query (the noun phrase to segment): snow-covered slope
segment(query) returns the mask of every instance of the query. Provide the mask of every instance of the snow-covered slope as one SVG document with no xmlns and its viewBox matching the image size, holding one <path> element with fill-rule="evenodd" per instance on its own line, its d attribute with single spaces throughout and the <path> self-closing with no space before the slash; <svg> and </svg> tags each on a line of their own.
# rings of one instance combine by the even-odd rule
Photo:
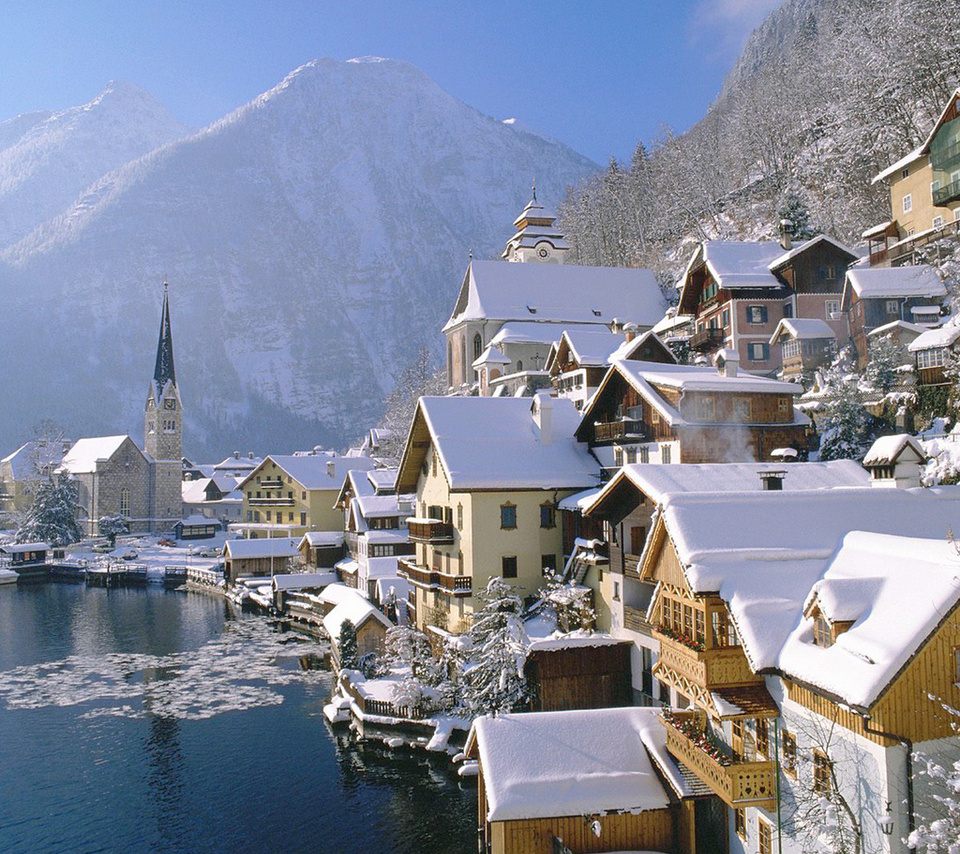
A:
<svg viewBox="0 0 960 854">
<path fill-rule="evenodd" d="M 571 150 L 483 115 L 447 94 L 415 67 L 393 60 L 345 61 L 319 60 L 297 69 L 275 88 L 211 126 L 116 169 L 88 187 L 65 211 L 5 250 L 0 257 L 0 355 L 6 367 L 3 395 L 12 405 L 0 408 L 0 442 L 11 445 L 40 414 L 69 422 L 72 433 L 129 431 L 140 436 L 142 404 L 152 364 L 163 276 L 169 277 L 178 375 L 186 411 L 185 451 L 192 456 L 250 446 L 277 452 L 322 443 L 342 444 L 375 422 L 383 392 L 423 342 L 439 349 L 439 329 L 452 307 L 470 252 L 484 258 L 503 247 L 535 176 L 539 195 L 555 205 L 570 185 L 597 168 Z"/>
<path fill-rule="evenodd" d="M 130 83 L 113 81 L 91 102 L 59 112 L 40 111 L 24 114 L 0 123 L 0 248 L 21 238 L 47 219 L 58 214 L 71 203 L 84 188 L 107 172 L 162 145 L 185 136 L 191 129 L 175 119 L 152 95 Z"/>
</svg>

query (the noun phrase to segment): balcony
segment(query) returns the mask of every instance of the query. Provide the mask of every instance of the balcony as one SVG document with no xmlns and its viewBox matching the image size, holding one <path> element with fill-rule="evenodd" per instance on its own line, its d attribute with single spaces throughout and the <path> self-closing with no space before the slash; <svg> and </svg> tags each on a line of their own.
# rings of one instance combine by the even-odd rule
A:
<svg viewBox="0 0 960 854">
<path fill-rule="evenodd" d="M 621 419 L 613 422 L 595 422 L 594 427 L 594 441 L 599 442 L 619 440 L 627 437 L 644 439 L 645 435 L 642 422 L 632 419 Z"/>
<path fill-rule="evenodd" d="M 689 347 L 693 350 L 702 351 L 714 349 L 722 347 L 726 339 L 723 329 L 709 327 L 692 334 L 689 340 Z"/>
<path fill-rule="evenodd" d="M 283 487 L 283 483 L 282 479 L 278 477 L 279 478 L 263 479 L 258 485 L 263 489 L 280 489 Z"/>
<path fill-rule="evenodd" d="M 936 206 L 942 206 L 960 198 L 960 179 L 937 188 L 933 192 L 933 201 Z"/>
<path fill-rule="evenodd" d="M 414 585 L 426 589 L 438 590 L 447 594 L 459 597 L 472 595 L 472 577 L 468 576 L 445 573 L 417 565 L 413 560 L 399 559 L 398 564 L 398 573 L 401 577 L 405 577 Z"/>
<path fill-rule="evenodd" d="M 667 750 L 729 806 L 738 807 L 754 806 L 769 810 L 776 809 L 776 764 L 770 760 L 746 762 L 734 760 L 725 746 L 712 741 L 703 728 L 703 717 L 700 713 L 680 712 L 663 719 L 667 737 L 666 742 Z"/>
<path fill-rule="evenodd" d="M 254 507 L 267 506 L 294 506 L 294 499 L 289 497 L 262 498 L 251 497 L 247 499 L 249 505 Z"/>
<path fill-rule="evenodd" d="M 407 519 L 409 526 L 409 539 L 414 542 L 433 544 L 450 544 L 454 542 L 452 523 L 436 519 L 416 518 Z"/>
<path fill-rule="evenodd" d="M 948 171 L 951 167 L 960 162 L 960 139 L 942 148 L 932 148 L 930 153 L 932 170 L 941 172 Z"/>
<path fill-rule="evenodd" d="M 727 647 L 696 651 L 654 628 L 653 635 L 660 643 L 660 655 L 656 669 L 665 668 L 707 690 L 724 686 L 762 682 L 762 677 L 758 677 L 751 671 L 745 655 L 740 647 Z"/>
</svg>

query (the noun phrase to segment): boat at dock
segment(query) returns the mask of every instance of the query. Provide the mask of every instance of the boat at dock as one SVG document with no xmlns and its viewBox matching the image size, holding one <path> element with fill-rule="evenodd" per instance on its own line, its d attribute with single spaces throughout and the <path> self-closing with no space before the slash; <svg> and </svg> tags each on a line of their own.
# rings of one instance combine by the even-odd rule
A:
<svg viewBox="0 0 960 854">
<path fill-rule="evenodd" d="M 0 569 L 0 585 L 9 584 L 15 584 L 19 579 L 19 574 L 15 571 L 7 569 Z"/>
</svg>

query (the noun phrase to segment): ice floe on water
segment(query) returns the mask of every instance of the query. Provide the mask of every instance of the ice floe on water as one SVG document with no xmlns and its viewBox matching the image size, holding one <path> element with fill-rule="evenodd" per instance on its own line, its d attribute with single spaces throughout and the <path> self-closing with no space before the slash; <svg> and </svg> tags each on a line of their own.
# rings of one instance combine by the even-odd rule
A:
<svg viewBox="0 0 960 854">
<path fill-rule="evenodd" d="M 278 689 L 290 684 L 323 682 L 328 678 L 325 671 L 302 668 L 283 661 L 323 652 L 323 645 L 297 636 L 280 634 L 268 620 L 250 619 L 227 623 L 222 634 L 197 649 L 166 655 L 111 653 L 103 655 L 72 655 L 62 660 L 21 667 L 0 673 L 0 701 L 9 709 L 36 709 L 50 707 L 91 706 L 81 714 L 83 718 L 159 716 L 187 720 L 200 720 L 226 712 L 280 704 L 285 699 Z"/>
</svg>

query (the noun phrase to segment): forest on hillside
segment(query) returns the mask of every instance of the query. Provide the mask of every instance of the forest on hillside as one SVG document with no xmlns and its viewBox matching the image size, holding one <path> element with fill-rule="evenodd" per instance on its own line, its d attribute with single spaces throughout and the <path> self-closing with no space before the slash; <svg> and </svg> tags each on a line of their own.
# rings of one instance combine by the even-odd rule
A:
<svg viewBox="0 0 960 854">
<path fill-rule="evenodd" d="M 675 280 L 688 256 L 689 243 L 705 239 L 767 239 L 775 237 L 780 218 L 793 219 L 798 238 L 823 231 L 856 245 L 863 230 L 890 217 L 886 183 L 870 184 L 874 175 L 921 144 L 960 80 L 960 3 L 955 0 L 788 0 L 753 33 L 717 100 L 698 124 L 680 136 L 665 129 L 651 146 L 639 142 L 630 163 L 611 162 L 605 172 L 570 192 L 560 211 L 564 232 L 573 245 L 574 264 L 636 266 L 657 270 L 665 283 Z"/>
</svg>

